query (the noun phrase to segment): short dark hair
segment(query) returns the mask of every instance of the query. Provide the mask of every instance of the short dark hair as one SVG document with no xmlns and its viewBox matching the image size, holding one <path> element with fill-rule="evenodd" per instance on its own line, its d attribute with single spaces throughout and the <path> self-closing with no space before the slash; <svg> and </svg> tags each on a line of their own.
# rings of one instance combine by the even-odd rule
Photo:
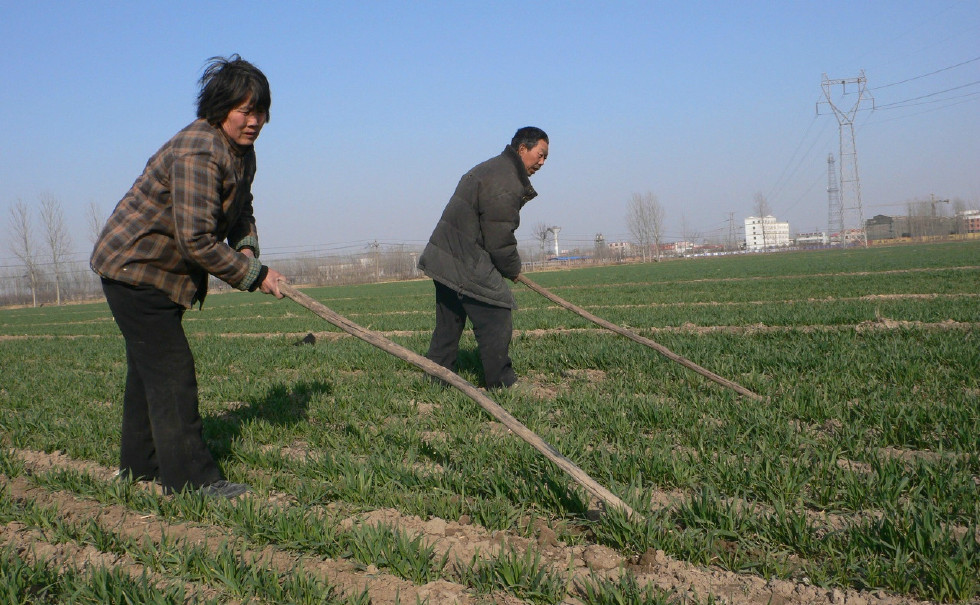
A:
<svg viewBox="0 0 980 605">
<path fill-rule="evenodd" d="M 547 134 L 542 129 L 531 126 L 528 126 L 518 129 L 511 141 L 511 146 L 516 152 L 522 144 L 529 150 L 535 147 L 541 139 L 550 144 Z"/>
<path fill-rule="evenodd" d="M 271 104 L 271 92 L 267 78 L 258 68 L 243 59 L 237 53 L 227 57 L 213 57 L 208 59 L 206 67 L 199 81 L 200 87 L 198 98 L 197 117 L 205 119 L 214 126 L 220 125 L 234 108 L 250 98 L 254 110 L 266 113 L 266 122 L 269 122 L 269 108 Z"/>
</svg>

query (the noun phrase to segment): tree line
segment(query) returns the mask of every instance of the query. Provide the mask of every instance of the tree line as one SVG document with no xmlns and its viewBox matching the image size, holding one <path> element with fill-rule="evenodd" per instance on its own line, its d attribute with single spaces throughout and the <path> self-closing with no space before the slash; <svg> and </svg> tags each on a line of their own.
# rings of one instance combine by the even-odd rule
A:
<svg viewBox="0 0 980 605">
<path fill-rule="evenodd" d="M 11 237 L 10 250 L 21 264 L 9 268 L 0 284 L 0 305 L 27 304 L 35 307 L 45 304 L 97 298 L 101 292 L 98 279 L 88 268 L 87 260 L 71 261 L 74 230 L 68 230 L 61 202 L 51 194 L 41 194 L 38 205 L 32 206 L 19 199 L 11 207 L 8 219 L 8 231 Z M 422 277 L 416 266 L 419 250 L 412 246 L 396 245 L 382 246 L 376 242 L 360 253 L 326 256 L 313 254 L 275 260 L 277 268 L 296 283 L 318 285 L 364 283 Z M 578 247 L 569 254 L 593 262 L 615 262 L 638 256 L 644 261 L 661 258 L 665 227 L 665 211 L 655 195 L 634 193 L 628 204 L 626 219 L 632 241 L 629 250 L 611 251 L 601 233 L 597 233 L 592 250 Z M 530 269 L 545 266 L 561 253 L 558 243 L 560 227 L 539 223 L 533 227 L 533 237 L 538 246 L 520 250 Z M 85 230 L 92 245 L 97 241 L 106 218 L 93 202 L 86 209 Z M 214 290 L 228 289 L 227 285 L 212 279 L 210 288 Z M 554 254 L 550 251 L 549 238 L 553 238 Z"/>
<path fill-rule="evenodd" d="M 20 284 L 25 284 L 32 306 L 37 306 L 46 300 L 60 304 L 75 297 L 78 283 L 78 275 L 70 259 L 73 246 L 73 235 L 66 222 L 61 201 L 51 194 L 41 194 L 36 209 L 19 199 L 11 206 L 8 218 L 8 230 L 10 237 L 10 250 L 21 263 L 23 273 L 14 276 L 12 285 L 15 292 L 20 291 Z M 86 217 L 93 245 L 101 230 L 104 220 L 93 202 L 88 208 Z"/>
<path fill-rule="evenodd" d="M 9 266 L 0 278 L 0 305 L 25 304 L 36 306 L 49 303 L 61 304 L 74 300 L 91 300 L 102 295 L 98 277 L 88 268 L 87 257 L 82 261 L 72 261 L 73 233 L 86 232 L 92 245 L 97 241 L 106 219 L 94 202 L 87 206 L 83 229 L 68 229 L 60 200 L 49 194 L 42 194 L 34 207 L 18 199 L 11 207 L 8 218 L 9 248 L 19 262 L 18 266 Z M 572 251 L 561 251 L 558 240 L 561 227 L 539 222 L 531 228 L 531 246 L 525 245 L 520 251 L 528 269 L 545 267 L 567 253 L 569 257 L 558 262 L 619 262 L 633 259 L 659 261 L 664 257 L 666 211 L 655 194 L 633 193 L 627 204 L 625 219 L 630 239 L 627 247 L 612 248 L 600 232 L 595 235 L 594 248 L 583 248 L 580 241 Z M 363 251 L 339 255 L 298 255 L 274 260 L 276 268 L 297 284 L 320 285 L 365 283 L 422 277 L 415 264 L 421 250 L 416 246 L 381 244 L 374 242 Z M 950 202 L 933 199 L 929 201 L 909 202 L 907 209 L 907 229 L 913 233 L 934 235 L 943 214 L 941 206 Z M 692 229 L 681 214 L 680 231 L 685 242 L 696 245 L 704 238 Z M 772 212 L 763 194 L 756 194 L 753 207 L 757 216 L 766 216 Z M 229 289 L 227 285 L 212 278 L 210 289 L 216 290 Z M 966 206 L 961 200 L 953 200 L 954 211 Z M 735 249 L 736 243 L 730 240 L 724 248 Z"/>
</svg>

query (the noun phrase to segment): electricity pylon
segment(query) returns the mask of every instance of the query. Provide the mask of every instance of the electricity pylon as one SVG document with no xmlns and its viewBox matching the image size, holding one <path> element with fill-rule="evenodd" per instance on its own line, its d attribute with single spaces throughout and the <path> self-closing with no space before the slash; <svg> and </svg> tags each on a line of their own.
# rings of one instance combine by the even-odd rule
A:
<svg viewBox="0 0 980 605">
<path fill-rule="evenodd" d="M 839 143 L 840 179 L 842 218 L 841 244 L 845 246 L 846 240 L 845 234 L 849 228 L 855 229 L 862 244 L 867 247 L 867 241 L 863 214 L 854 127 L 854 118 L 863 99 L 869 98 L 874 109 L 874 99 L 867 90 L 863 69 L 858 77 L 846 79 L 830 79 L 823 73 L 822 90 L 839 123 Z M 849 96 L 854 98 L 849 108 L 840 106 Z M 839 86 L 841 90 L 836 102 L 832 92 L 833 88 Z M 848 92 L 848 85 L 852 91 Z"/>
</svg>

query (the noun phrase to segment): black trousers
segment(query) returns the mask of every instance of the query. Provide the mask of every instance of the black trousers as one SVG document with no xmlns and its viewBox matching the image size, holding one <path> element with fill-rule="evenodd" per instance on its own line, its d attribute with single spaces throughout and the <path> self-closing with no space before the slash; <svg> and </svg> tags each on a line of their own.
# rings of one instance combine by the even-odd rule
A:
<svg viewBox="0 0 980 605">
<path fill-rule="evenodd" d="M 184 309 L 154 287 L 131 285 L 103 278 L 103 289 L 111 311 L 126 341 L 127 375 L 124 397 L 120 461 L 120 471 L 138 479 L 159 481 L 168 492 L 201 487 L 221 478 L 219 469 L 203 439 L 194 359 L 181 324 Z"/>
<path fill-rule="evenodd" d="M 509 387 L 517 380 L 509 354 L 509 347 L 512 337 L 512 312 L 510 308 L 491 305 L 464 295 L 434 280 L 436 292 L 436 324 L 426 357 L 451 371 L 456 372 L 459 343 L 468 316 L 472 324 L 484 373 L 487 388 Z"/>
</svg>

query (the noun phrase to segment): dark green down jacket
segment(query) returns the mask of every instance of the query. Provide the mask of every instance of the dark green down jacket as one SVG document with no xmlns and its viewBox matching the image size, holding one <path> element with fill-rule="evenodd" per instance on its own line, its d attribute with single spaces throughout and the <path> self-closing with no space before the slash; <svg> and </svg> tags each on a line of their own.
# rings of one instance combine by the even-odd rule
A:
<svg viewBox="0 0 980 605">
<path fill-rule="evenodd" d="M 434 230 L 417 266 L 429 277 L 463 294 L 492 305 L 516 309 L 516 302 L 504 278 L 513 279 L 521 272 L 521 264 L 515 232 L 520 223 L 519 213 L 524 204 L 537 195 L 530 183 L 526 169 L 519 155 L 509 145 L 501 154 L 476 166 L 463 176 Z"/>
</svg>

